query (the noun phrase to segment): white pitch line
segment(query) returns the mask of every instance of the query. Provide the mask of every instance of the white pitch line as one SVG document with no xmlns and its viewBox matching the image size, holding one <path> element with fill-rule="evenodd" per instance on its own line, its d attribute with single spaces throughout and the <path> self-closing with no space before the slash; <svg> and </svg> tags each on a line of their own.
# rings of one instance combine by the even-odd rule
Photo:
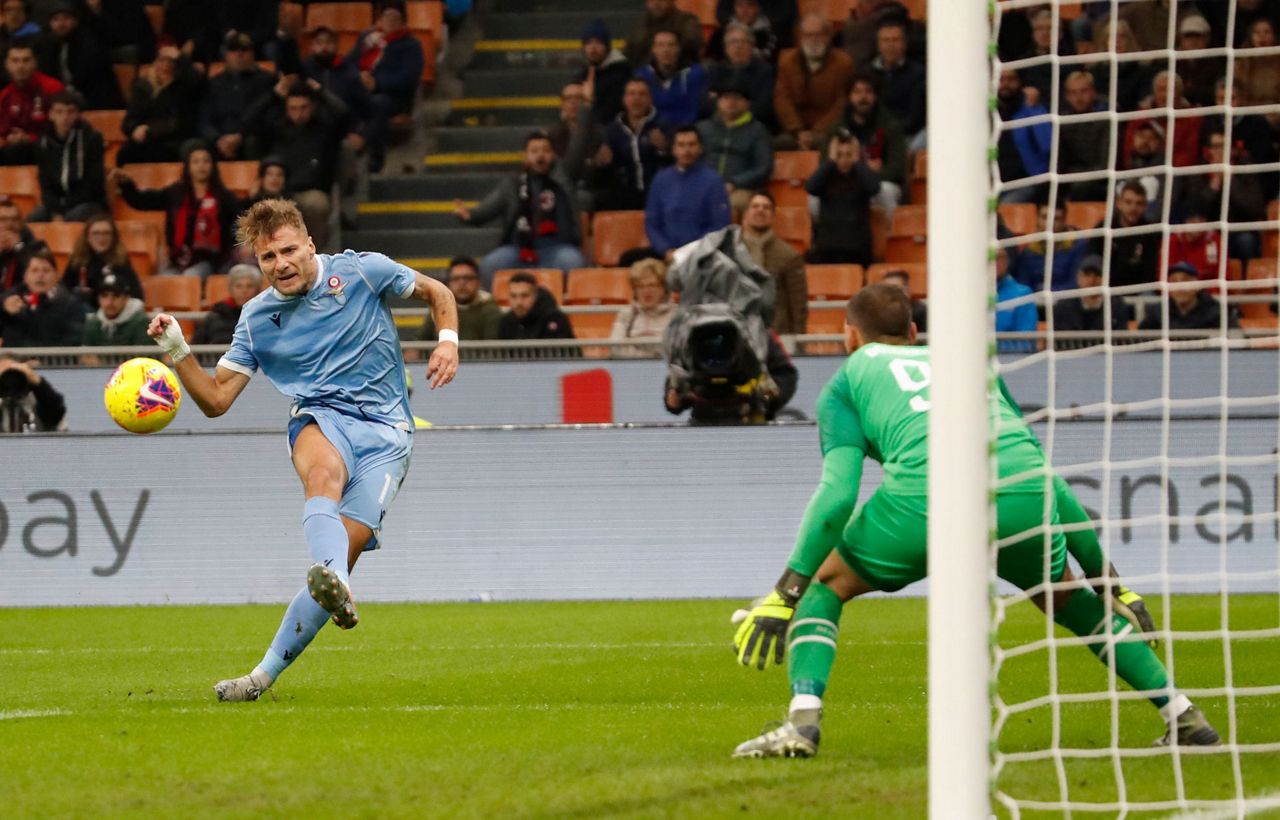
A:
<svg viewBox="0 0 1280 820">
<path fill-rule="evenodd" d="M 0 711 L 0 721 L 60 716 L 69 715 L 72 713 L 59 709 L 52 709 L 48 710 L 20 710 Z"/>
<path fill-rule="evenodd" d="M 1243 814 L 1238 806 L 1231 806 L 1218 809 L 1205 809 L 1169 815 L 1167 820 L 1229 820 L 1280 807 L 1280 790 L 1253 796 L 1246 796 Z"/>
</svg>

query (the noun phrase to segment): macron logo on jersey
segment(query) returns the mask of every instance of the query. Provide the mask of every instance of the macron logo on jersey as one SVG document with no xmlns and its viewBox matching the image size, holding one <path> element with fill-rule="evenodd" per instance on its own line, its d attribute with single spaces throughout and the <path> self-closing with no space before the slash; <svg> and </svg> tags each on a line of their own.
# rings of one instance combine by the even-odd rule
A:
<svg viewBox="0 0 1280 820">
<path fill-rule="evenodd" d="M 280 311 L 270 315 L 269 317 L 273 324 L 278 328 L 281 326 L 281 315 Z"/>
</svg>

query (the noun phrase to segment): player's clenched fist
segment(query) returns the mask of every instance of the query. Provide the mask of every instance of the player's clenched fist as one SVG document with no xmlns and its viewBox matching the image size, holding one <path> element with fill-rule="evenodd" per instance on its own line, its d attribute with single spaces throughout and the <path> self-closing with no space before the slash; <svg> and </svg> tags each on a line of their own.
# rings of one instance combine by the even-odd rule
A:
<svg viewBox="0 0 1280 820">
<path fill-rule="evenodd" d="M 162 313 L 154 317 L 148 325 L 147 332 L 173 361 L 175 365 L 187 357 L 190 353 L 190 349 L 183 335 L 180 324 L 170 315 Z"/>
<path fill-rule="evenodd" d="M 755 665 L 762 671 L 768 663 L 771 647 L 773 651 L 773 662 L 780 665 L 783 661 L 786 647 L 786 633 L 795 611 L 794 605 L 775 590 L 765 597 L 755 601 L 740 623 L 734 638 L 734 646 L 739 662 L 745 666 Z"/>
</svg>

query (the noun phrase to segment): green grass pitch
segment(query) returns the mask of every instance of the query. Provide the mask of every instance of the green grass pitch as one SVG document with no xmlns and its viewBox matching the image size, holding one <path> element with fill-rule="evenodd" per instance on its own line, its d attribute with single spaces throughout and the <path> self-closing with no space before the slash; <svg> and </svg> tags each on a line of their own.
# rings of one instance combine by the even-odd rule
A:
<svg viewBox="0 0 1280 820">
<path fill-rule="evenodd" d="M 283 610 L 276 606 L 0 610 L 0 811 L 7 817 L 95 816 L 608 817 L 923 817 L 926 809 L 926 613 L 922 598 L 856 601 L 846 608 L 819 758 L 807 761 L 731 761 L 729 750 L 782 714 L 787 698 L 785 670 L 747 671 L 732 663 L 729 619 L 737 601 L 365 605 L 359 629 L 345 635 L 330 626 L 268 696 L 254 704 L 216 704 L 211 683 L 247 671 L 257 661 Z M 1205 688 L 1223 683 L 1223 645 L 1214 641 L 1178 644 L 1175 660 L 1180 685 Z M 1274 684 L 1280 674 L 1280 651 L 1273 640 L 1231 641 L 1236 685 Z M 1227 797 L 1233 793 L 1229 754 L 1182 759 L 1188 797 Z M 1107 746 L 1110 729 L 1107 704 L 1064 707 L 1062 732 L 1066 746 Z M 1241 742 L 1280 741 L 1280 698 L 1240 698 L 1236 731 Z M 1124 763 L 1130 798 L 1167 798 L 1175 787 L 1170 756 Z M 1108 760 L 1067 765 L 1070 795 L 1079 800 L 1110 800 L 1117 794 L 1113 763 Z M 1056 799 L 1059 785 L 1051 764 L 1027 764 L 1006 769 L 999 785 L 1020 798 Z M 1000 681 L 1005 698 L 1023 700 L 1046 691 L 1046 654 L 1041 652 L 1008 664 Z M 1080 647 L 1059 651 L 1063 691 L 1094 689 L 1105 684 L 1105 670 Z M 1175 597 L 1171 613 L 1174 629 L 1216 629 L 1221 618 L 1218 598 Z M 999 740 L 1006 751 L 1035 748 L 1047 740 L 1051 722 L 1046 708 L 1011 721 Z M 1232 628 L 1276 628 L 1280 613 L 1274 595 L 1231 598 Z M 1121 744 L 1144 746 L 1162 730 L 1156 714 L 1145 702 L 1121 705 Z M 1280 789 L 1280 755 L 1244 756 L 1245 792 L 1266 795 Z M 1043 617 L 1028 604 L 1019 604 L 1000 633 L 1010 645 L 1043 636 Z M 1201 701 L 1225 735 L 1229 727 L 1222 698 Z"/>
</svg>

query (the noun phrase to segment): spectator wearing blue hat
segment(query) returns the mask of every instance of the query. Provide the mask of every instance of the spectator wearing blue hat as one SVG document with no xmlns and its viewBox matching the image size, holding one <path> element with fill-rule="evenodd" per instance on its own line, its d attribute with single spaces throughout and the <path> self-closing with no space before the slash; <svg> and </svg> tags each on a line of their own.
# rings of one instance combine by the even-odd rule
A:
<svg viewBox="0 0 1280 820">
<path fill-rule="evenodd" d="M 623 109 L 622 98 L 626 84 L 632 73 L 632 68 L 623 54 L 612 46 L 611 33 L 605 21 L 597 19 L 587 24 L 581 35 L 581 50 L 586 64 L 576 72 L 574 81 L 580 84 L 589 81 L 594 90 L 592 116 L 596 123 L 608 125 Z"/>
</svg>

